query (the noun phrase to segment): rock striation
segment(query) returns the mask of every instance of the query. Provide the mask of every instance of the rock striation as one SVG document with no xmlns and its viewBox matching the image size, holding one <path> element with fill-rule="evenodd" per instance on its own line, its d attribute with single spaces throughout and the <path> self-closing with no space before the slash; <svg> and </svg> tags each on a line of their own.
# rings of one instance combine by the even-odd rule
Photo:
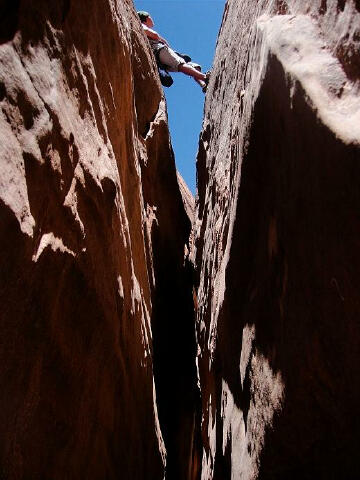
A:
<svg viewBox="0 0 360 480">
<path fill-rule="evenodd" d="M 1 304 L 0 395 L 0 477 L 4 479 L 161 479 L 173 469 L 182 479 L 190 478 L 194 456 L 193 441 L 195 412 L 198 407 L 192 299 L 191 269 L 184 255 L 191 226 L 181 198 L 167 124 L 166 107 L 153 58 L 131 1 L 100 0 L 72 1 L 26 0 L 3 2 L 0 26 L 0 200 L 0 300 Z M 184 446 L 174 449 L 175 439 Z"/>
<path fill-rule="evenodd" d="M 360 430 L 357 409 L 360 399 L 360 316 L 359 191 L 357 179 L 360 175 L 360 3 L 353 0 L 283 0 L 273 1 L 227 0 L 217 45 L 214 68 L 208 89 L 197 163 L 198 191 L 195 223 L 198 363 L 202 397 L 202 479 L 356 479 L 360 473 L 357 457 L 357 440 Z"/>
</svg>

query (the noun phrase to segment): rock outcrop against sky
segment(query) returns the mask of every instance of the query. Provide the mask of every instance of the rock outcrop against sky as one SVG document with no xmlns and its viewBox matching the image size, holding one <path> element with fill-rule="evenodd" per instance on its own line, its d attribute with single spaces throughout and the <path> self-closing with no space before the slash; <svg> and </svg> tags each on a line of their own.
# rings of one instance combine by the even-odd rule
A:
<svg viewBox="0 0 360 480">
<path fill-rule="evenodd" d="M 4 479 L 163 479 L 166 468 L 189 472 L 197 393 L 191 281 L 184 256 L 191 226 L 182 203 L 168 131 L 165 103 L 150 49 L 131 1 L 90 0 L 84 1 L 28 1 L 3 3 L 0 27 L 0 155 L 1 159 L 0 192 L 0 291 L 1 313 L 0 384 L 0 477 Z M 167 392 L 164 383 L 171 370 L 170 346 L 176 358 L 171 364 L 178 383 L 171 381 Z M 174 438 L 182 439 L 181 466 L 174 445 Z M 169 357 L 164 371 L 158 358 L 165 351 Z M 158 327 L 167 320 L 171 328 L 164 332 Z M 170 420 L 169 395 L 174 395 Z M 160 427 L 159 416 L 167 423 Z"/>
<path fill-rule="evenodd" d="M 357 441 L 360 431 L 357 409 L 360 399 L 360 325 L 360 256 L 359 252 L 360 162 L 360 5 L 358 1 L 272 1 L 228 0 L 217 45 L 214 69 L 208 90 L 198 158 L 198 196 L 195 229 L 198 293 L 197 336 L 199 348 L 198 358 L 203 410 L 202 436 L 203 442 L 202 479 L 356 479 L 360 473 L 357 457 Z"/>
</svg>

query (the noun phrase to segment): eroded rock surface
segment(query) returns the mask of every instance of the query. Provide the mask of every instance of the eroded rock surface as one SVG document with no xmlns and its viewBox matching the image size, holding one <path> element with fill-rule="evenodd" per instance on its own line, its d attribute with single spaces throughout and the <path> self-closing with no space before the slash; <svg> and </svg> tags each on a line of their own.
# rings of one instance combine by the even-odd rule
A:
<svg viewBox="0 0 360 480">
<path fill-rule="evenodd" d="M 131 2 L 110 0 L 64 1 L 25 0 L 21 2 L 3 2 L 0 29 L 0 147 L 1 165 L 0 188 L 0 265 L 1 337 L 0 360 L 0 477 L 4 479 L 163 479 L 167 455 L 167 469 L 175 469 L 180 457 L 183 470 L 191 471 L 194 407 L 197 397 L 194 362 L 195 342 L 193 329 L 188 335 L 193 318 L 189 269 L 184 263 L 184 251 L 191 225 L 182 203 L 167 126 L 165 104 L 150 50 Z M 171 423 L 160 426 L 159 419 L 169 416 L 169 392 L 164 391 L 164 375 L 169 374 L 172 359 L 180 388 L 173 379 L 170 394 L 177 394 Z M 164 374 L 157 358 L 168 348 L 167 369 Z M 177 456 L 172 444 L 176 435 L 183 444 L 183 451 Z M 187 355 L 184 364 L 179 342 L 184 342 Z M 166 319 L 172 328 L 163 333 L 160 327 Z M 170 358 L 170 335 L 175 359 Z"/>
<path fill-rule="evenodd" d="M 203 444 L 202 479 L 358 479 L 357 440 L 360 430 L 357 409 L 360 399 L 359 255 L 360 157 L 360 86 L 359 82 L 360 8 L 358 1 L 272 1 L 228 0 L 217 45 L 215 64 L 207 94 L 205 116 L 198 157 L 198 195 L 195 232 L 198 292 L 197 334 L 203 414 L 202 432 Z"/>
</svg>

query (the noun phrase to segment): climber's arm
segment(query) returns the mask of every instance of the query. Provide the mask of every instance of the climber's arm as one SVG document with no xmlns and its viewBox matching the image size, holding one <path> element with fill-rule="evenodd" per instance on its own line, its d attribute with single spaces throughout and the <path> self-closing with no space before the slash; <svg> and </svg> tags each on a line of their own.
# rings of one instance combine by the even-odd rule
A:
<svg viewBox="0 0 360 480">
<path fill-rule="evenodd" d="M 150 39 L 156 40 L 165 44 L 166 45 L 168 45 L 168 42 L 162 37 L 154 30 L 148 27 L 144 24 L 142 24 L 142 26 L 148 38 L 152 38 Z"/>
</svg>

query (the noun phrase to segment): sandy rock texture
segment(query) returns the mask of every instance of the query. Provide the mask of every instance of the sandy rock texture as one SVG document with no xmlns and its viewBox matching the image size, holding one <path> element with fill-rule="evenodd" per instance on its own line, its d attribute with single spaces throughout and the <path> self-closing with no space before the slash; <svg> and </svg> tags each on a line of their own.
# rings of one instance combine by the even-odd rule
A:
<svg viewBox="0 0 360 480">
<path fill-rule="evenodd" d="M 198 156 L 198 194 L 195 223 L 198 363 L 202 396 L 202 479 L 359 479 L 360 470 L 357 458 L 357 440 L 360 430 L 357 406 L 360 401 L 360 300 L 359 208 L 360 148 L 360 3 L 354 0 L 272 1 L 228 0 L 218 40 L 214 67 L 208 90 Z"/>
<path fill-rule="evenodd" d="M 5 479 L 159 479 L 181 459 L 182 468 L 190 473 L 196 400 L 195 341 L 193 329 L 192 293 L 184 251 L 191 227 L 181 199 L 167 126 L 166 109 L 152 55 L 131 1 L 99 0 L 74 1 L 25 0 L 3 2 L 0 26 L 0 273 L 0 390 L 0 478 Z M 170 395 L 176 395 L 170 423 L 160 426 L 159 419 L 168 419 Z M 168 391 L 164 386 L 172 366 L 179 383 L 173 380 Z M 164 373 L 158 358 L 166 348 L 169 356 Z M 172 443 L 176 436 L 184 446 L 177 456 Z M 173 360 L 170 356 L 169 335 L 173 335 Z M 164 332 L 160 329 L 165 320 L 171 326 Z M 181 341 L 187 354 L 183 363 Z"/>
</svg>

